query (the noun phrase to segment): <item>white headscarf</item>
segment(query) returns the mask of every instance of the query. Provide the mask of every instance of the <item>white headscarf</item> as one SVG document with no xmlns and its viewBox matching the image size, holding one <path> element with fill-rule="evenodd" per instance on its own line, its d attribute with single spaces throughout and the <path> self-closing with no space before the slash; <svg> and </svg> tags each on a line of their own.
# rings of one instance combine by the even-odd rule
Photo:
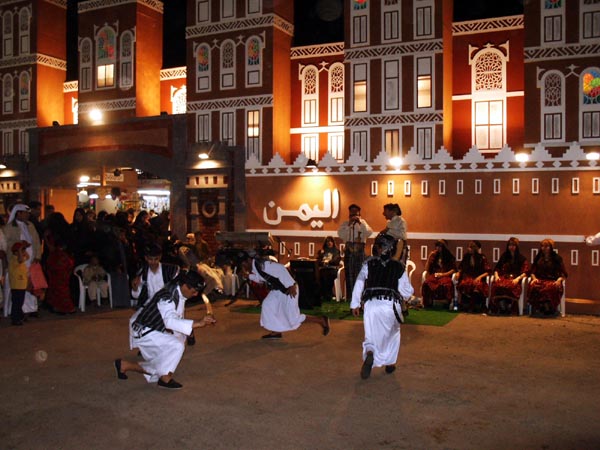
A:
<svg viewBox="0 0 600 450">
<path fill-rule="evenodd" d="M 15 219 L 16 215 L 17 212 L 22 211 L 30 211 L 30 209 L 27 205 L 23 204 L 16 204 L 11 210 L 11 212 L 9 218 L 8 223 L 12 223 Z"/>
</svg>

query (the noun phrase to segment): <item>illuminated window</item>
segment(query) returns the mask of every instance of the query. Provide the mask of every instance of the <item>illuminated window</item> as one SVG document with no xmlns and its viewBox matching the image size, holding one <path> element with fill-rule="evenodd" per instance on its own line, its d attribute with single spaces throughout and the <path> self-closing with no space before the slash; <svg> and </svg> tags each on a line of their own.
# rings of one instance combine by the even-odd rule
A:
<svg viewBox="0 0 600 450">
<path fill-rule="evenodd" d="M 343 124 L 344 118 L 344 65 L 341 63 L 334 63 L 331 67 L 328 74 L 329 84 L 329 125 L 339 124 Z"/>
<path fill-rule="evenodd" d="M 187 106 L 187 88 L 185 84 L 181 88 L 171 87 L 171 94 L 172 114 L 185 114 Z"/>
<path fill-rule="evenodd" d="M 301 71 L 302 91 L 302 126 L 318 126 L 318 71 L 316 67 L 312 66 L 307 66 Z"/>
<path fill-rule="evenodd" d="M 116 59 L 116 34 L 113 28 L 106 26 L 99 30 L 96 36 L 96 86 L 99 88 L 107 88 L 114 87 L 114 70 Z"/>
<path fill-rule="evenodd" d="M 581 114 L 581 128 L 580 135 L 582 140 L 596 139 L 600 139 L 600 69 L 596 67 L 584 70 L 581 75 L 581 104 L 580 108 Z"/>
<path fill-rule="evenodd" d="M 308 159 L 312 159 L 318 162 L 319 158 L 319 139 L 318 134 L 306 134 L 302 136 L 302 152 Z"/>
<path fill-rule="evenodd" d="M 332 157 L 339 162 L 343 162 L 344 158 L 344 133 L 330 133 L 328 137 L 328 150 Z"/>
<path fill-rule="evenodd" d="M 401 11 L 400 0 L 384 0 L 382 7 L 382 41 L 392 41 L 400 39 Z"/>
<path fill-rule="evenodd" d="M 231 89 L 235 88 L 235 46 L 234 42 L 230 40 L 223 41 L 221 48 L 221 89 Z"/>
<path fill-rule="evenodd" d="M 262 45 L 260 39 L 256 35 L 247 40 L 246 45 L 246 87 L 257 87 L 262 85 Z"/>
<path fill-rule="evenodd" d="M 210 0 L 197 0 L 196 5 L 196 22 L 199 24 L 207 22 L 210 22 Z"/>
<path fill-rule="evenodd" d="M 132 32 L 126 31 L 121 35 L 120 42 L 120 88 L 128 88 L 133 86 L 133 64 L 134 60 L 133 56 L 134 50 L 134 46 L 133 42 L 134 40 Z"/>
<path fill-rule="evenodd" d="M 368 43 L 369 2 L 366 0 L 352 0 L 351 20 L 352 22 L 352 44 L 364 44 Z"/>
<path fill-rule="evenodd" d="M 494 101 L 483 101 L 475 102 L 475 144 L 480 150 L 499 149 L 503 146 L 503 129 L 504 131 L 503 120 L 504 114 L 502 101 L 498 100 Z"/>
<path fill-rule="evenodd" d="M 367 112 L 367 64 L 357 64 L 353 66 L 353 112 Z"/>
<path fill-rule="evenodd" d="M 424 58 L 417 58 L 417 108 L 431 108 L 432 104 L 432 59 L 428 57 Z"/>
<path fill-rule="evenodd" d="M 541 18 L 542 22 L 541 27 L 543 43 L 560 43 L 564 42 L 564 6 L 562 0 L 540 0 L 542 4 Z"/>
<path fill-rule="evenodd" d="M 564 76 L 559 72 L 555 71 L 551 71 L 543 75 L 541 82 L 542 92 L 541 90 L 542 112 L 542 141 L 564 141 L 564 135 Z"/>
<path fill-rule="evenodd" d="M 9 74 L 5 74 L 2 80 L 2 91 L 3 103 L 2 114 L 13 114 L 13 100 L 14 96 L 13 83 L 13 77 Z"/>
<path fill-rule="evenodd" d="M 203 92 L 210 91 L 211 87 L 210 66 L 210 48 L 208 44 L 200 44 L 196 50 L 196 88 L 197 92 Z"/>
<path fill-rule="evenodd" d="M 420 39 L 433 37 L 434 33 L 433 20 L 434 15 L 433 12 L 434 4 L 432 0 L 415 0 L 413 4 L 414 12 L 414 39 Z"/>
<path fill-rule="evenodd" d="M 400 107 L 400 61 L 398 60 L 383 61 L 383 83 L 384 111 L 397 111 Z"/>
<path fill-rule="evenodd" d="M 388 130 L 384 130 L 384 149 L 390 157 L 396 157 L 401 156 L 400 145 L 400 131 L 397 129 L 390 129 Z"/>
<path fill-rule="evenodd" d="M 28 54 L 30 51 L 30 30 L 31 14 L 29 8 L 21 8 L 19 15 L 19 50 L 20 54 Z"/>
<path fill-rule="evenodd" d="M 248 159 L 252 156 L 255 156 L 260 161 L 260 110 L 251 110 L 247 112 L 247 138 L 246 159 Z"/>
<path fill-rule="evenodd" d="M 78 124 L 78 101 L 76 98 L 72 98 L 71 101 L 71 111 L 73 115 L 73 124 Z"/>
<path fill-rule="evenodd" d="M 28 112 L 30 109 L 30 95 L 31 77 L 29 72 L 23 71 L 19 77 L 19 108 L 20 112 Z"/>
<path fill-rule="evenodd" d="M 114 67 L 113 63 L 108 65 L 99 65 L 97 68 L 97 87 L 101 88 L 106 87 L 112 87 L 114 84 Z"/>
</svg>

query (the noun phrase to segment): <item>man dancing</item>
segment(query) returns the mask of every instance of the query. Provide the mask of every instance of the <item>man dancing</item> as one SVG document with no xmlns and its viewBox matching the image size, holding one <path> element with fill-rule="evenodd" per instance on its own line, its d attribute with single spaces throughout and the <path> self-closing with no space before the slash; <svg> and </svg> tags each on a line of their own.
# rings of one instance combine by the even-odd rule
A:
<svg viewBox="0 0 600 450">
<path fill-rule="evenodd" d="M 127 372 L 131 371 L 142 373 L 148 382 L 157 382 L 159 387 L 170 389 L 181 389 L 182 385 L 173 379 L 173 375 L 183 356 L 186 338 L 197 328 L 201 328 L 217 322 L 212 316 L 208 315 L 198 322 L 184 318 L 185 301 L 201 292 L 204 287 L 204 282 L 200 274 L 194 271 L 180 274 L 175 280 L 168 283 L 140 308 L 130 319 L 130 349 L 139 348 L 141 354 L 145 361 L 139 363 L 120 359 L 114 361 L 117 378 L 123 380 L 128 379 Z"/>
<path fill-rule="evenodd" d="M 364 311 L 364 322 L 365 338 L 363 342 L 363 364 L 361 370 L 361 379 L 367 379 L 370 375 L 373 366 L 380 367 L 384 366 L 387 374 L 394 372 L 401 342 L 400 324 L 403 320 L 401 303 L 412 295 L 414 290 L 410 283 L 404 266 L 400 261 L 393 259 L 396 249 L 396 242 L 395 238 L 387 234 L 380 233 L 376 238 L 373 250 L 373 256 L 364 263 L 358 275 L 352 294 L 351 309 L 354 316 L 359 318 L 361 305 Z"/>
<path fill-rule="evenodd" d="M 281 339 L 284 332 L 298 329 L 305 321 L 322 325 L 322 335 L 327 336 L 330 330 L 329 319 L 325 316 L 319 317 L 301 314 L 298 304 L 299 293 L 297 284 L 284 265 L 262 258 L 253 258 L 248 252 L 239 252 L 238 257 L 238 267 L 241 267 L 242 275 L 257 283 L 264 283 L 269 291 L 263 301 L 261 307 L 260 325 L 270 332 L 261 338 L 265 339 Z"/>
</svg>

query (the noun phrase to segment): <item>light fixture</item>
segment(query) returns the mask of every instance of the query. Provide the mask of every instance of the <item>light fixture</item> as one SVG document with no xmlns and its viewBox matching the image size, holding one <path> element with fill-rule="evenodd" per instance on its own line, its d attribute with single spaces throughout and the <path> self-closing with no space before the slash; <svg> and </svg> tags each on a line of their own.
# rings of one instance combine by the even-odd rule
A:
<svg viewBox="0 0 600 450">
<path fill-rule="evenodd" d="M 516 162 L 517 161 L 523 163 L 529 161 L 529 154 L 525 152 L 520 152 L 515 155 Z"/>
<path fill-rule="evenodd" d="M 81 183 L 85 183 L 89 182 L 90 178 L 90 177 L 86 175 L 82 175 L 79 180 Z"/>
<path fill-rule="evenodd" d="M 94 108 L 96 109 L 92 109 L 89 114 L 90 119 L 94 122 L 98 122 L 102 120 L 102 112 L 98 109 Z"/>
<path fill-rule="evenodd" d="M 396 168 L 398 168 L 400 167 L 402 163 L 402 159 L 399 157 L 391 157 L 389 161 L 390 165 Z"/>
<path fill-rule="evenodd" d="M 199 159 L 205 160 L 209 159 L 210 156 L 208 152 L 202 152 L 198 155 Z"/>
<path fill-rule="evenodd" d="M 93 193 L 89 195 L 89 198 L 92 199 L 98 199 L 99 197 L 100 196 L 96 193 Z"/>
<path fill-rule="evenodd" d="M 3 170 L 7 168 L 6 164 L 2 162 L 0 162 L 0 170 Z"/>
<path fill-rule="evenodd" d="M 587 153 L 586 154 L 586 159 L 592 161 L 592 160 L 595 161 L 600 159 L 600 153 L 596 151 L 592 151 Z"/>
</svg>

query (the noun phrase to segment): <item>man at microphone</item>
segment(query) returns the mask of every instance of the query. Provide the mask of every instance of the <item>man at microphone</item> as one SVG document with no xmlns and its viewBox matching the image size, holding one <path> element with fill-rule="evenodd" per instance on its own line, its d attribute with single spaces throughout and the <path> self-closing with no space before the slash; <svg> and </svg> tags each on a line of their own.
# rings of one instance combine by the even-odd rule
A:
<svg viewBox="0 0 600 450">
<path fill-rule="evenodd" d="M 351 296 L 352 291 L 357 277 L 360 271 L 365 258 L 365 245 L 367 240 L 373 231 L 366 221 L 361 218 L 361 207 L 352 203 L 349 207 L 349 220 L 343 222 L 338 230 L 338 236 L 345 242 L 344 261 L 346 288 L 346 296 Z"/>
</svg>

